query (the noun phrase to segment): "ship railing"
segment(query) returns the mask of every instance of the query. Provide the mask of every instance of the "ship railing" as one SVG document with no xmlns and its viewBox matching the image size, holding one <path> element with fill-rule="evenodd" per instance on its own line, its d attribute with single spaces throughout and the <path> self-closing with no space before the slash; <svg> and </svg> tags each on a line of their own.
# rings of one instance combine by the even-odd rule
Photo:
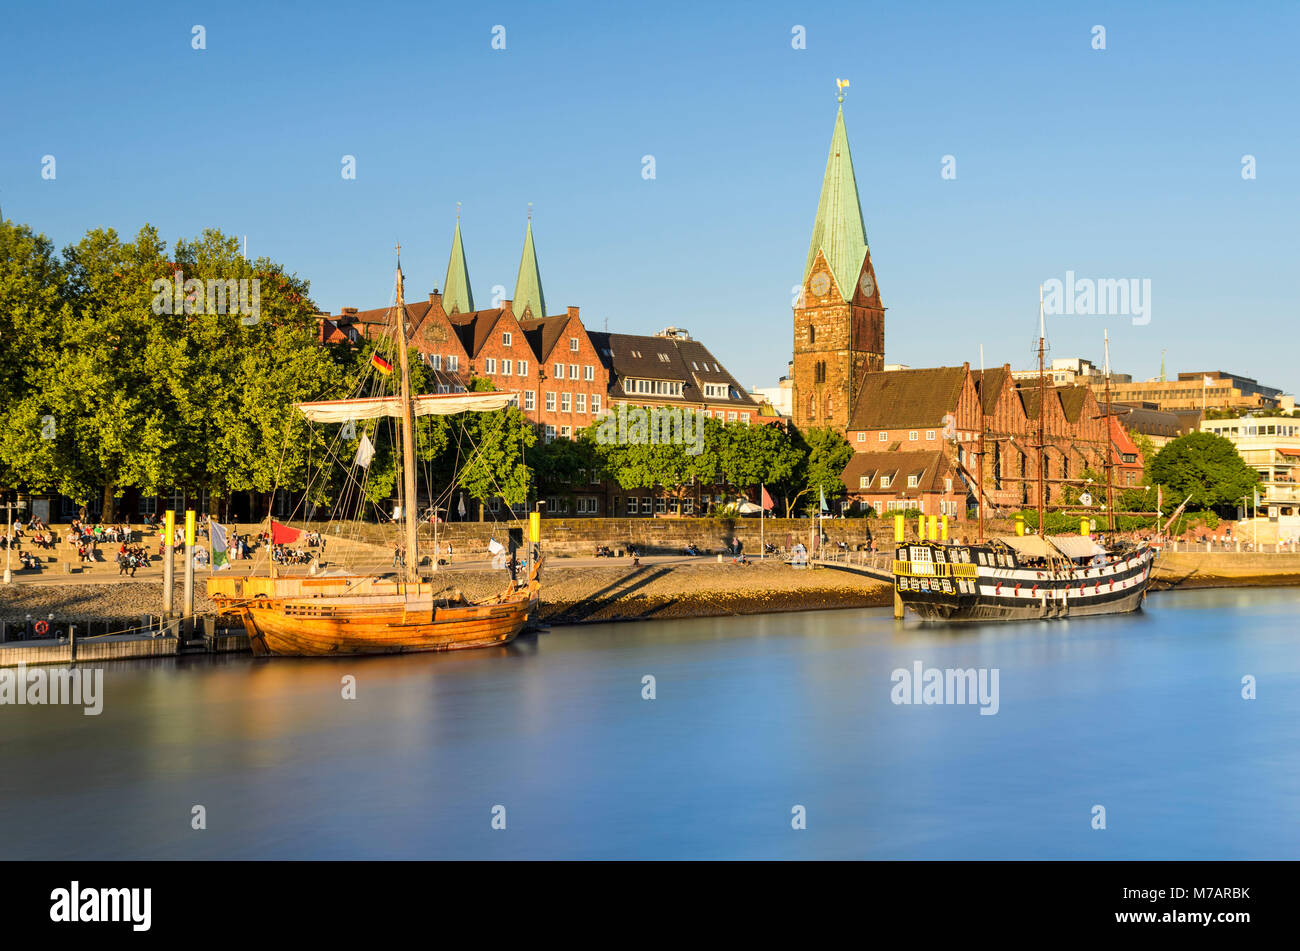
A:
<svg viewBox="0 0 1300 951">
<path fill-rule="evenodd" d="M 963 579 L 978 579 L 977 565 L 966 563 L 911 561 L 893 560 L 893 573 L 897 576 L 928 577 L 947 577 Z"/>
</svg>

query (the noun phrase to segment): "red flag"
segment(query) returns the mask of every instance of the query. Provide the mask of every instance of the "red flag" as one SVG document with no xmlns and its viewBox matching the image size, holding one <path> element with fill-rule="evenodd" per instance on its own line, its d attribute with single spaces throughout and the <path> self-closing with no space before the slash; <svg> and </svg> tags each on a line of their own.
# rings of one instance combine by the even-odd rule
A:
<svg viewBox="0 0 1300 951">
<path fill-rule="evenodd" d="M 764 511 L 774 509 L 774 502 L 764 486 L 761 486 L 761 506 Z"/>
<path fill-rule="evenodd" d="M 303 533 L 299 530 L 280 524 L 272 520 L 271 538 L 272 544 L 289 544 L 297 541 Z"/>
</svg>

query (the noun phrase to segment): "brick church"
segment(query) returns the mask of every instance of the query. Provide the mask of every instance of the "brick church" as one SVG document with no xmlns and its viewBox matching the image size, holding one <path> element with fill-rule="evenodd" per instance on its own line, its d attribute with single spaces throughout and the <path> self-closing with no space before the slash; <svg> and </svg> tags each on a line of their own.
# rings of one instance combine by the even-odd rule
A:
<svg viewBox="0 0 1300 951">
<path fill-rule="evenodd" d="M 1009 364 L 982 372 L 963 366 L 885 371 L 884 357 L 884 307 L 863 221 L 841 96 L 799 295 L 793 309 L 792 418 L 797 428 L 830 427 L 845 435 L 856 452 L 842 476 L 848 495 L 846 504 L 883 513 L 918 509 L 927 514 L 966 517 L 976 504 L 976 468 L 982 463 L 976 447 L 984 434 L 983 491 L 985 510 L 991 514 L 1019 509 L 1035 498 L 1038 465 L 1048 481 L 1048 502 L 1057 501 L 1064 486 L 1060 480 L 1080 479 L 1085 469 L 1102 470 L 1108 450 L 1114 463 L 1120 457 L 1096 398 L 1087 385 L 1048 385 L 1044 402 L 1037 380 L 1013 380 Z M 1045 437 L 1039 447 L 1040 413 Z"/>
</svg>

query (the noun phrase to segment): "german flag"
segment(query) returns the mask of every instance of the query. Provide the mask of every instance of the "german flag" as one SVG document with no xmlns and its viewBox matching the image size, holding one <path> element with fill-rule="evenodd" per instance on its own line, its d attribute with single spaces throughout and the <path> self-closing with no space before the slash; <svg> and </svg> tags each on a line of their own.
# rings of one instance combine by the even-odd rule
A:
<svg viewBox="0 0 1300 951">
<path fill-rule="evenodd" d="M 371 360 L 371 365 L 381 373 L 385 375 L 390 375 L 393 371 L 393 365 L 380 356 L 378 353 L 373 353 Z"/>
</svg>

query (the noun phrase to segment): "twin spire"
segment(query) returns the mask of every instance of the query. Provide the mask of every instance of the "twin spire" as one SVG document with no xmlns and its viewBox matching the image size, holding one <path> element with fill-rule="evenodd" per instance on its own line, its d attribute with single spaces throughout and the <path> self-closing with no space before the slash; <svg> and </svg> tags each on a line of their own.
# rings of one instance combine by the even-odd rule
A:
<svg viewBox="0 0 1300 951">
<path fill-rule="evenodd" d="M 512 306 L 516 317 L 523 320 L 525 316 L 540 318 L 545 316 L 545 307 L 531 224 L 530 212 Z M 474 308 L 472 293 L 461 233 L 458 213 L 443 294 L 443 307 L 448 314 L 473 312 Z"/>
</svg>

